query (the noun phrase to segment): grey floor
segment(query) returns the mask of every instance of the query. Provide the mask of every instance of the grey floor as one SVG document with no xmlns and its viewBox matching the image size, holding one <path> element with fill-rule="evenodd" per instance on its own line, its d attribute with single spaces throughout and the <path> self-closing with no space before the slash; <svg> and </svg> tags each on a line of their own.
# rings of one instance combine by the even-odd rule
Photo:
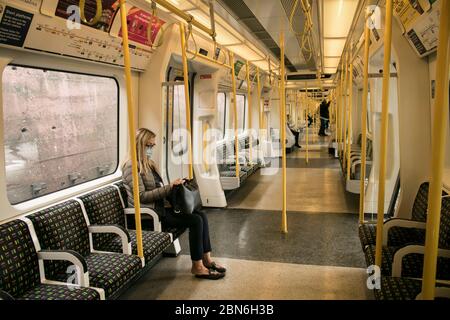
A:
<svg viewBox="0 0 450 320">
<path fill-rule="evenodd" d="M 226 278 L 217 281 L 195 279 L 190 273 L 190 264 L 188 231 L 180 237 L 182 249 L 181 255 L 176 258 L 164 258 L 120 298 L 125 299 L 333 299 L 373 299 L 372 293 L 367 290 L 365 263 L 358 236 L 358 196 L 349 194 L 345 191 L 339 162 L 328 155 L 328 139 L 311 135 L 308 154 L 309 160 L 306 164 L 306 148 L 297 149 L 287 156 L 287 208 L 288 234 L 280 233 L 281 215 L 281 170 L 277 170 L 276 161 L 271 171 L 260 170 L 246 181 L 238 191 L 228 196 L 228 208 L 217 209 L 207 208 L 214 259 L 228 268 Z"/>
</svg>

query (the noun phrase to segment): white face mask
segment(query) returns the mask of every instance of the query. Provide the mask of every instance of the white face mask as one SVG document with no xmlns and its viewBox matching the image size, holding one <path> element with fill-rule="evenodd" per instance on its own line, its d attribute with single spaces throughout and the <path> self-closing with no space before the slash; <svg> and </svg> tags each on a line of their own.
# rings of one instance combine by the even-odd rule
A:
<svg viewBox="0 0 450 320">
<path fill-rule="evenodd" d="M 153 147 L 147 147 L 146 152 L 147 157 L 150 158 L 152 157 L 153 151 Z"/>
</svg>

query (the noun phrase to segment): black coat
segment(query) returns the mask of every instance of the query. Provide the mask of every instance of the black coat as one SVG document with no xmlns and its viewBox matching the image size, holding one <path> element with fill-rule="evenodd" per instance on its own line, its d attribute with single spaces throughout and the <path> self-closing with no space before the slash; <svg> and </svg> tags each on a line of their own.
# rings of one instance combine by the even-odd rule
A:
<svg viewBox="0 0 450 320">
<path fill-rule="evenodd" d="M 329 117 L 329 108 L 330 102 L 322 102 L 320 106 L 320 117 L 328 119 Z"/>
</svg>

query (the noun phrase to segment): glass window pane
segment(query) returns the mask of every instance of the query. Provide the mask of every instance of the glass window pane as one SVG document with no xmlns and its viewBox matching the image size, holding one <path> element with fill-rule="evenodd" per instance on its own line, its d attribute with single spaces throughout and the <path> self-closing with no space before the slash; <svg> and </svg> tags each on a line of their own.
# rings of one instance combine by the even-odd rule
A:
<svg viewBox="0 0 450 320">
<path fill-rule="evenodd" d="M 226 120 L 226 96 L 224 92 L 219 92 L 217 96 L 218 113 L 217 116 L 217 127 L 220 132 L 222 132 L 222 137 L 225 135 L 226 125 L 225 126 Z"/>
<path fill-rule="evenodd" d="M 188 149 L 187 125 L 186 116 L 186 105 L 184 85 L 177 85 L 173 87 L 173 110 L 172 117 L 173 115 L 172 124 L 173 122 L 172 131 L 172 150 L 175 155 L 180 156 L 186 153 Z"/>
<path fill-rule="evenodd" d="M 5 157 L 7 192 L 9 201 L 14 204 L 35 198 L 113 173 L 118 166 L 118 86 L 116 81 L 112 78 L 15 66 L 6 66 L 3 75 L 3 101 Z"/>
<path fill-rule="evenodd" d="M 241 130 L 245 130 L 245 118 L 246 114 L 245 109 L 245 103 L 246 97 L 243 95 L 238 95 L 236 96 L 237 102 L 236 100 L 237 105 L 238 121 L 238 128 L 241 132 Z"/>
</svg>

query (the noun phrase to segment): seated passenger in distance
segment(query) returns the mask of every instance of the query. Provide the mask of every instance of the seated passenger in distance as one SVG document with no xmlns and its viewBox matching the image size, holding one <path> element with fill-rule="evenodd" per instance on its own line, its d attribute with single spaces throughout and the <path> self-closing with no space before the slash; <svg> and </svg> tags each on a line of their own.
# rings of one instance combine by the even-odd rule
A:
<svg viewBox="0 0 450 320">
<path fill-rule="evenodd" d="M 194 214 L 177 214 L 169 207 L 165 207 L 165 198 L 169 196 L 173 186 L 182 184 L 184 179 L 177 179 L 168 185 L 164 185 L 161 177 L 155 166 L 155 163 L 151 160 L 152 152 L 156 142 L 156 135 L 151 131 L 145 128 L 141 128 L 137 131 L 136 142 L 136 147 L 139 176 L 139 191 L 141 206 L 153 209 L 158 215 L 163 225 L 167 227 L 172 227 L 189 228 L 189 239 L 190 253 L 192 261 L 191 273 L 199 278 L 210 279 L 219 279 L 225 276 L 226 269 L 213 261 L 211 257 L 211 248 L 207 216 L 203 211 L 195 211 Z M 128 195 L 129 206 L 133 207 L 133 190 L 132 169 L 131 160 L 128 159 L 122 166 L 122 176 Z"/>
</svg>

